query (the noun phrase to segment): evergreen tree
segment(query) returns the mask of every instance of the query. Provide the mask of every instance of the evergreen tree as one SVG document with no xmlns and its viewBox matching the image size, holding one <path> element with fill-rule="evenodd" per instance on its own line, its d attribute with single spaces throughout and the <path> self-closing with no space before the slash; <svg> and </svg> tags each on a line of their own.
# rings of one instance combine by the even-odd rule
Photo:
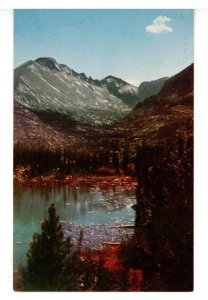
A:
<svg viewBox="0 0 208 300">
<path fill-rule="evenodd" d="M 41 234 L 35 233 L 27 255 L 28 261 L 27 266 L 23 273 L 23 281 L 28 289 L 41 290 L 53 290 L 57 288 L 60 275 L 62 268 L 62 264 L 64 252 L 64 248 L 65 244 L 63 240 L 63 233 L 61 225 L 59 222 L 59 217 L 56 216 L 56 212 L 53 203 L 48 210 L 49 215 L 49 219 L 44 219 L 41 228 Z"/>
<path fill-rule="evenodd" d="M 193 152 L 191 140 L 186 141 L 180 141 L 180 150 L 177 143 L 167 145 L 163 148 L 153 146 L 151 147 L 143 145 L 138 150 L 137 161 L 138 186 L 136 191 L 137 203 L 135 206 L 136 213 L 135 228 L 135 233 L 132 239 L 128 240 L 122 247 L 120 257 L 123 263 L 126 268 L 142 268 L 144 277 L 142 290 L 149 291 L 191 291 L 193 288 Z"/>
<path fill-rule="evenodd" d="M 90 251 L 82 257 L 81 246 L 83 232 L 80 233 L 79 245 L 77 250 L 72 251 L 73 246 L 71 242 L 70 238 L 64 239 L 64 234 L 53 204 L 48 208 L 49 218 L 44 220 L 41 227 L 41 233 L 35 233 L 27 254 L 27 266 L 21 270 L 24 288 L 29 291 L 74 291 L 105 290 L 110 290 L 111 286 L 109 283 L 110 277 L 109 272 L 102 266 L 94 263 Z"/>
</svg>

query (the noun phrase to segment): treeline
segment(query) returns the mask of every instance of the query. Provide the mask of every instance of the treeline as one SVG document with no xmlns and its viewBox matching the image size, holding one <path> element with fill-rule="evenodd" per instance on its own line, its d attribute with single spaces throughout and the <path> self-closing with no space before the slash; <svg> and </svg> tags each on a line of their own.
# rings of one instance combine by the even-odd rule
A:
<svg viewBox="0 0 208 300">
<path fill-rule="evenodd" d="M 159 146 L 152 147 L 144 145 L 138 148 L 136 164 L 137 168 L 138 182 L 138 186 L 136 191 L 137 203 L 135 207 L 136 212 L 135 229 L 134 237 L 123 244 L 120 256 L 126 268 L 142 268 L 144 273 L 143 290 L 148 291 L 193 291 L 193 140 L 191 136 L 189 139 L 185 140 L 181 138 L 163 147 Z"/>
<path fill-rule="evenodd" d="M 102 167 L 110 168 L 114 169 L 117 174 L 124 173 L 131 176 L 134 172 L 134 167 L 135 157 L 130 156 L 127 148 L 123 148 L 114 150 L 108 144 L 108 147 L 99 146 L 91 151 L 82 149 L 77 149 L 76 151 L 72 151 L 68 148 L 64 149 L 56 149 L 52 150 L 47 148 L 30 149 L 18 146 L 14 147 L 14 170 L 19 166 L 30 166 L 30 172 L 29 176 L 34 177 L 42 175 L 53 174 L 61 177 L 67 174 L 78 173 L 83 173 L 85 172 L 93 174 L 97 173 L 98 169 Z"/>
</svg>

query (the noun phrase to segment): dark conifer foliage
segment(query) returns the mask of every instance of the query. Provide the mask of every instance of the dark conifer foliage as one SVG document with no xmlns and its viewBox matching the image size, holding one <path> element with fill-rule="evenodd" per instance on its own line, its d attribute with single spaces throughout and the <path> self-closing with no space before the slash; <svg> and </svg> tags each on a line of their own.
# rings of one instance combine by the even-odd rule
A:
<svg viewBox="0 0 208 300">
<path fill-rule="evenodd" d="M 48 210 L 49 215 L 49 219 L 44 219 L 41 226 L 41 234 L 35 233 L 31 244 L 27 254 L 28 261 L 27 266 L 23 273 L 23 283 L 27 289 L 38 290 L 46 290 L 50 291 L 55 290 L 60 284 L 60 275 L 62 271 L 62 267 L 64 257 L 67 251 L 69 254 L 71 250 L 71 245 L 69 240 L 63 241 L 63 233 L 61 225 L 59 222 L 59 217 L 56 216 L 56 212 L 53 203 Z"/>
<path fill-rule="evenodd" d="M 113 168 L 117 174 L 123 173 L 127 175 L 134 175 L 134 172 L 128 167 L 135 163 L 135 157 L 130 156 L 127 148 L 125 148 L 118 144 L 114 143 L 110 144 L 106 141 L 100 141 L 90 152 L 84 149 L 77 149 L 73 151 L 68 148 L 51 149 L 42 147 L 38 148 L 25 148 L 17 145 L 14 149 L 14 171 L 19 166 L 30 166 L 31 170 L 29 175 L 31 178 L 39 176 L 54 175 L 59 179 L 63 178 L 66 174 L 79 173 L 96 174 L 98 169 L 102 167 Z"/>
<path fill-rule="evenodd" d="M 193 140 L 191 136 L 188 140 L 183 140 L 179 137 L 175 142 L 164 147 L 151 147 L 143 145 L 138 148 L 137 161 L 138 187 L 136 193 L 137 198 L 135 228 L 135 236 L 124 243 L 120 254 L 122 261 L 126 268 L 142 268 L 144 273 L 143 290 L 150 291 L 193 291 Z"/>
</svg>

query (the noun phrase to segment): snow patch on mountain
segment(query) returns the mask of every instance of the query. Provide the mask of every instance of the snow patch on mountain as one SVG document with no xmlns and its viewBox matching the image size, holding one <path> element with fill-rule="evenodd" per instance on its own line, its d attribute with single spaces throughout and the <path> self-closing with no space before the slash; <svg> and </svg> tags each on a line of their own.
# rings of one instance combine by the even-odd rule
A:
<svg viewBox="0 0 208 300">
<path fill-rule="evenodd" d="M 135 86 L 131 85 L 123 80 L 122 79 L 109 75 L 111 76 L 108 76 L 102 80 L 101 81 L 102 86 L 106 88 L 110 93 L 119 98 L 122 99 L 123 102 L 131 108 L 132 108 L 137 104 L 138 88 Z"/>
<path fill-rule="evenodd" d="M 92 79 L 86 77 L 84 73 L 79 74 L 64 65 L 59 65 L 54 59 L 48 58 L 40 58 L 35 61 L 21 66 L 15 70 L 15 82 L 14 95 L 15 101 L 33 111 L 42 112 L 55 112 L 73 117 L 75 120 L 93 125 L 98 125 L 109 124 L 125 116 L 131 109 L 119 98 L 109 92 L 108 89 L 102 86 L 97 82 Z"/>
</svg>

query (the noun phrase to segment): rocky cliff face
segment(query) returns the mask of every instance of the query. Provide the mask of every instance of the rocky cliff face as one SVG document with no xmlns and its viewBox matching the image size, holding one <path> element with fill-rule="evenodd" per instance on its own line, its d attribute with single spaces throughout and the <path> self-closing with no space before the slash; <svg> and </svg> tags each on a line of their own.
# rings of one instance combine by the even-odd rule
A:
<svg viewBox="0 0 208 300">
<path fill-rule="evenodd" d="M 138 88 L 134 86 L 129 84 L 121 79 L 117 78 L 113 76 L 108 76 L 99 82 L 101 83 L 101 84 L 108 89 L 109 92 L 115 96 L 118 97 L 123 100 L 123 102 L 131 108 L 133 108 L 138 102 Z"/>
<path fill-rule="evenodd" d="M 64 65 L 58 64 L 53 58 L 40 58 L 34 61 L 30 61 L 24 64 L 15 70 L 14 77 L 14 100 L 18 103 L 32 111 L 39 112 L 49 112 L 58 113 L 79 122 L 86 123 L 96 126 L 110 124 L 126 115 L 131 109 L 119 98 L 109 93 L 109 91 L 99 83 L 99 82 L 87 77 L 84 73 L 78 73 Z"/>
<path fill-rule="evenodd" d="M 124 104 L 124 98 L 131 101 L 134 97 L 138 97 L 136 88 L 117 78 L 110 76 L 101 81 L 97 81 L 87 77 L 84 73 L 78 73 L 64 65 L 58 64 L 55 60 L 48 58 L 41 58 L 35 61 L 29 61 L 15 70 L 14 89 L 14 144 L 24 147 L 69 148 L 77 149 L 82 148 L 89 152 L 101 145 L 115 143 L 128 147 L 130 151 L 134 152 L 137 146 L 144 141 L 149 144 L 166 143 L 176 136 L 182 136 L 187 137 L 193 134 L 193 65 L 165 81 L 161 90 L 157 95 L 151 96 L 135 106 L 133 110 L 129 104 Z M 119 93 L 124 96 L 117 97 L 111 93 Z"/>
</svg>

